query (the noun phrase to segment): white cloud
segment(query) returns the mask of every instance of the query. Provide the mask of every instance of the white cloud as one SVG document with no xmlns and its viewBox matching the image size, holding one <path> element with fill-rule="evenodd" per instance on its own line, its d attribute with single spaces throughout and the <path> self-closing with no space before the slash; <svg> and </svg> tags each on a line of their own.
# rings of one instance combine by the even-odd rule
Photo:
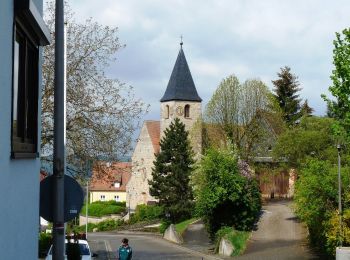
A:
<svg viewBox="0 0 350 260">
<path fill-rule="evenodd" d="M 293 72 L 298 75 L 303 89 L 301 97 L 309 100 L 310 105 L 314 107 L 317 114 L 323 114 L 326 106 L 320 97 L 320 93 L 327 93 L 332 66 L 332 43 L 335 32 L 349 26 L 350 5 L 347 0 L 330 1 L 326 0 L 233 0 L 190 1 L 180 0 L 117 0 L 76 0 L 70 2 L 80 22 L 91 16 L 102 24 L 118 26 L 121 42 L 127 44 L 127 48 L 118 53 L 117 63 L 112 65 L 108 73 L 134 86 L 136 94 L 144 98 L 146 102 L 156 104 L 163 94 L 179 49 L 180 34 L 184 36 L 184 51 L 200 96 L 206 102 L 222 79 L 234 72 L 242 82 L 248 78 L 260 78 L 272 89 L 271 80 L 275 79 L 280 67 L 287 65 L 291 67 Z"/>
</svg>

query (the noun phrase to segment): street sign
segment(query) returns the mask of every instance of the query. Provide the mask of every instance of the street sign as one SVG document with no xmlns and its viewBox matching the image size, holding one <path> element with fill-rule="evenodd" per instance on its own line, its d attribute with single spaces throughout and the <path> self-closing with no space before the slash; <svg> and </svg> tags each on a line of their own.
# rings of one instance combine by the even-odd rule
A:
<svg viewBox="0 0 350 260">
<path fill-rule="evenodd" d="M 77 181 L 73 178 L 65 174 L 64 179 L 64 222 L 68 222 L 78 216 L 82 207 L 84 199 L 83 191 L 81 187 Z M 40 216 L 49 222 L 53 222 L 53 181 L 55 177 L 51 175 L 42 180 L 40 184 Z"/>
</svg>

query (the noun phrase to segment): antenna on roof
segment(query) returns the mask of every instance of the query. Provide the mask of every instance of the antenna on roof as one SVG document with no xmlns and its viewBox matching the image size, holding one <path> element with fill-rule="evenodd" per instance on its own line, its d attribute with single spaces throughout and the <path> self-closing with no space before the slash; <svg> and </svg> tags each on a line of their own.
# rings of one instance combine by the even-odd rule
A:
<svg viewBox="0 0 350 260">
<path fill-rule="evenodd" d="M 183 41 L 183 36 L 181 34 L 180 39 L 181 39 L 180 44 L 180 45 L 182 49 Z"/>
</svg>

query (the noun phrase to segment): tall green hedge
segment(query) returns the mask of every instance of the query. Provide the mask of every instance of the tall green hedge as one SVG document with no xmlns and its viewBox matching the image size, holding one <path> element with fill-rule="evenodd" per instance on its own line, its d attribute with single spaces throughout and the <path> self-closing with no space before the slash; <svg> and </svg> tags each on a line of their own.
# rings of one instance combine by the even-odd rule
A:
<svg viewBox="0 0 350 260">
<path fill-rule="evenodd" d="M 126 211 L 126 203 L 124 202 L 117 202 L 112 200 L 110 201 L 97 201 L 92 203 L 88 205 L 88 215 L 90 216 L 99 217 L 112 214 L 119 214 Z M 84 205 L 81 211 L 81 215 L 85 215 L 86 211 L 86 205 Z"/>
<path fill-rule="evenodd" d="M 296 184 L 294 200 L 298 217 L 307 225 L 311 242 L 323 252 L 330 256 L 334 255 L 336 246 L 339 245 L 338 187 L 338 167 L 327 161 L 312 159 L 307 162 L 300 170 L 299 177 Z M 350 246 L 350 216 L 349 212 L 350 206 L 350 182 L 349 178 L 350 174 L 350 167 L 345 165 L 341 167 L 342 181 L 342 204 L 344 212 L 344 220 L 343 227 L 345 238 L 343 238 L 343 246 Z"/>
</svg>

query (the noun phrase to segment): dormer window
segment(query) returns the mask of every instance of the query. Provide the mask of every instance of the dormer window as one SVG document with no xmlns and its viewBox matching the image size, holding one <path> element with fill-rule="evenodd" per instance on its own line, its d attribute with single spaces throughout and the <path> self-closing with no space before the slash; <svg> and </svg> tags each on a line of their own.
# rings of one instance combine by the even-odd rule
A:
<svg viewBox="0 0 350 260">
<path fill-rule="evenodd" d="M 190 105 L 185 105 L 184 112 L 184 116 L 185 118 L 189 118 L 190 116 Z"/>
<path fill-rule="evenodd" d="M 120 183 L 119 182 L 115 182 L 114 185 L 115 188 L 120 188 Z"/>
<path fill-rule="evenodd" d="M 170 113 L 169 109 L 169 105 L 166 105 L 165 110 L 165 118 L 168 119 L 169 117 L 169 111 Z"/>
</svg>

